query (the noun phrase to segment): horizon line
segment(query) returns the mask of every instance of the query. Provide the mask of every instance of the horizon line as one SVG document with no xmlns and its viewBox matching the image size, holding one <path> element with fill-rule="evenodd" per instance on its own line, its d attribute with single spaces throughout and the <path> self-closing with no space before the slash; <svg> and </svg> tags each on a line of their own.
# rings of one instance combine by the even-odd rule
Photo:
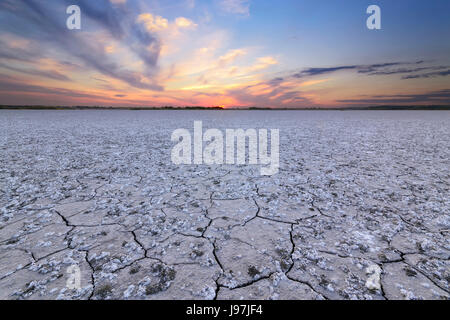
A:
<svg viewBox="0 0 450 320">
<path fill-rule="evenodd" d="M 199 106 L 184 106 L 180 107 L 176 106 L 161 106 L 157 107 L 145 106 L 134 107 L 124 106 L 59 106 L 34 105 L 0 105 L 0 110 L 83 110 L 162 110 L 205 110 L 228 111 L 309 111 L 307 110 L 314 111 L 321 110 L 325 111 L 360 110 L 427 110 L 431 111 L 438 110 L 450 110 L 450 105 L 389 105 L 367 106 L 328 107 L 300 107 L 296 108 L 260 107 L 229 107 L 213 106 L 209 107 Z"/>
</svg>

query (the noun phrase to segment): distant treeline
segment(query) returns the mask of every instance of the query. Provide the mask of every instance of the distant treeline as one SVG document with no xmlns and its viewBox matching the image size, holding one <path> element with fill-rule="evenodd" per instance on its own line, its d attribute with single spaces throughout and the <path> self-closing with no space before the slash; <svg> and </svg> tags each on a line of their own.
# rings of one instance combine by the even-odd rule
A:
<svg viewBox="0 0 450 320">
<path fill-rule="evenodd" d="M 124 107 L 102 106 L 10 106 L 0 105 L 0 109 L 28 110 L 223 110 L 223 107 L 207 107 L 197 106 L 175 107 L 171 106 L 155 107 Z"/>
<path fill-rule="evenodd" d="M 336 111 L 355 110 L 450 110 L 450 105 L 411 106 L 392 106 L 386 105 L 380 106 L 358 107 L 351 107 L 323 108 L 313 107 L 309 108 L 305 107 L 301 108 L 281 108 L 247 107 L 237 107 L 233 108 L 213 107 L 191 106 L 181 107 L 168 106 L 158 107 L 124 107 L 102 106 L 12 106 L 0 105 L 0 109 L 27 110 L 272 110 L 276 111 L 283 110 L 332 110 Z"/>
</svg>

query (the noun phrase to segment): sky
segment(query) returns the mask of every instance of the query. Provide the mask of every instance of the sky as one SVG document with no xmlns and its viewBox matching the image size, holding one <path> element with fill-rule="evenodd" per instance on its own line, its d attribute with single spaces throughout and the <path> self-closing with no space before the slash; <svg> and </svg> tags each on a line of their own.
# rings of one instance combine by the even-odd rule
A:
<svg viewBox="0 0 450 320">
<path fill-rule="evenodd" d="M 285 0 L 281 1 L 245 0 L 0 0 L 0 105 L 124 106 L 128 107 L 159 106 L 199 106 L 296 108 L 392 105 L 450 105 L 450 1 L 446 0 L 370 0 Z M 68 30 L 66 23 L 70 15 L 65 12 L 69 5 L 79 5 L 81 12 L 81 30 Z M 368 30 L 366 22 L 370 15 L 366 11 L 371 4 L 381 8 L 381 30 Z"/>
</svg>

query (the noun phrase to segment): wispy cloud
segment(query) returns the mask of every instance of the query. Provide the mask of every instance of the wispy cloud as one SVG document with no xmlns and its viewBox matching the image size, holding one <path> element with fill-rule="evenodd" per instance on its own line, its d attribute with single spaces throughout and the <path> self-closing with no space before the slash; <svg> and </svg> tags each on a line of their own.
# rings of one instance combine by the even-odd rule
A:
<svg viewBox="0 0 450 320">
<path fill-rule="evenodd" d="M 334 67 L 316 68 L 308 68 L 301 71 L 292 75 L 292 77 L 296 78 L 300 78 L 310 76 L 314 76 L 333 73 L 338 71 L 345 70 L 351 70 L 358 69 L 359 66 L 355 65 L 351 65 L 353 66 L 338 66 Z"/>
<path fill-rule="evenodd" d="M 234 14 L 243 15 L 247 16 L 250 15 L 250 0 L 220 0 L 219 2 L 219 6 L 224 12 Z"/>
<path fill-rule="evenodd" d="M 102 98 L 91 93 L 65 89 L 61 88 L 43 86 L 26 83 L 21 79 L 16 78 L 0 74 L 0 92 L 3 92 L 7 94 L 14 94 L 15 92 L 28 93 L 36 93 L 43 94 L 58 95 L 62 97 L 71 98 Z"/>
<path fill-rule="evenodd" d="M 383 95 L 376 95 L 372 97 L 368 98 L 345 99 L 339 100 L 337 101 L 341 103 L 359 104 L 363 105 L 370 104 L 415 104 L 419 103 L 442 104 L 450 104 L 450 89 L 443 89 L 445 90 L 432 91 L 416 94 L 405 94 Z"/>
<path fill-rule="evenodd" d="M 438 71 L 408 75 L 401 78 L 404 79 L 428 78 L 449 75 L 450 67 L 448 66 L 433 66 L 415 67 L 418 65 L 422 65 L 426 62 L 420 59 L 419 61 L 407 62 L 390 62 L 366 65 L 350 65 L 316 68 L 307 68 L 291 75 L 295 78 L 300 78 L 316 76 L 329 74 L 341 71 L 355 71 L 359 74 L 365 74 L 369 76 L 381 76 L 403 74 L 408 74 L 434 70 L 444 70 L 442 71 Z"/>
<path fill-rule="evenodd" d="M 134 87 L 152 90 L 163 90 L 161 86 L 155 83 L 147 83 L 142 81 L 142 75 L 131 70 L 127 70 L 112 61 L 105 52 L 104 47 L 95 41 L 91 41 L 89 36 L 67 30 L 62 21 L 49 13 L 52 7 L 48 3 L 34 0 L 4 0 L 0 5 L 0 11 L 6 12 L 20 20 L 26 19 L 35 31 L 30 36 L 41 43 L 48 43 L 54 46 L 82 62 L 84 67 L 93 69 L 105 75 L 125 82 Z M 147 68 L 146 72 L 147 76 L 151 76 L 157 63 L 159 52 L 158 39 L 154 36 L 140 30 L 138 26 L 132 25 L 129 30 L 124 30 L 120 24 L 126 14 L 126 10 L 119 6 L 114 5 L 107 0 L 90 1 L 80 0 L 83 5 L 83 13 L 94 22 L 101 25 L 116 38 L 121 38 L 126 32 L 131 37 L 130 48 L 142 58 Z M 22 59 L 34 59 L 33 52 L 21 51 Z M 13 56 L 11 50 L 0 50 L 0 54 L 7 58 Z M 152 44 L 154 51 L 147 50 Z"/>
<path fill-rule="evenodd" d="M 425 78 L 442 77 L 449 76 L 450 74 L 450 69 L 449 69 L 442 71 L 432 72 L 420 74 L 404 76 L 402 79 L 412 79 Z M 449 68 L 447 67 L 441 67 L 444 68 Z"/>
<path fill-rule="evenodd" d="M 44 70 L 34 69 L 20 68 L 5 64 L 1 63 L 0 64 L 0 68 L 3 69 L 8 69 L 6 70 L 22 73 L 28 75 L 41 77 L 45 77 L 51 79 L 61 81 L 68 81 L 71 79 L 70 78 L 63 74 L 55 70 Z"/>
</svg>

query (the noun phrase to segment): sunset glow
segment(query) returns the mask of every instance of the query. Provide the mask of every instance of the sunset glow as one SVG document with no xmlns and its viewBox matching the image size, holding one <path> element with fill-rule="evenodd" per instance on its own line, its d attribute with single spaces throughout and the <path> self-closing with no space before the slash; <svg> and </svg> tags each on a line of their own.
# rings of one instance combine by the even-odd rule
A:
<svg viewBox="0 0 450 320">
<path fill-rule="evenodd" d="M 137 0 L 61 1 L 5 0 L 0 2 L 0 105 L 202 106 L 245 107 L 325 107 L 381 105 L 437 105 L 450 103 L 450 23 L 448 17 L 449 1 L 376 1 L 383 11 L 382 30 L 368 30 L 365 25 L 368 2 L 362 1 L 322 1 L 320 6 L 314 1 L 288 1 L 212 0 L 151 1 Z M 66 7 L 73 3 L 81 8 L 82 30 L 67 30 L 66 25 Z"/>
</svg>

